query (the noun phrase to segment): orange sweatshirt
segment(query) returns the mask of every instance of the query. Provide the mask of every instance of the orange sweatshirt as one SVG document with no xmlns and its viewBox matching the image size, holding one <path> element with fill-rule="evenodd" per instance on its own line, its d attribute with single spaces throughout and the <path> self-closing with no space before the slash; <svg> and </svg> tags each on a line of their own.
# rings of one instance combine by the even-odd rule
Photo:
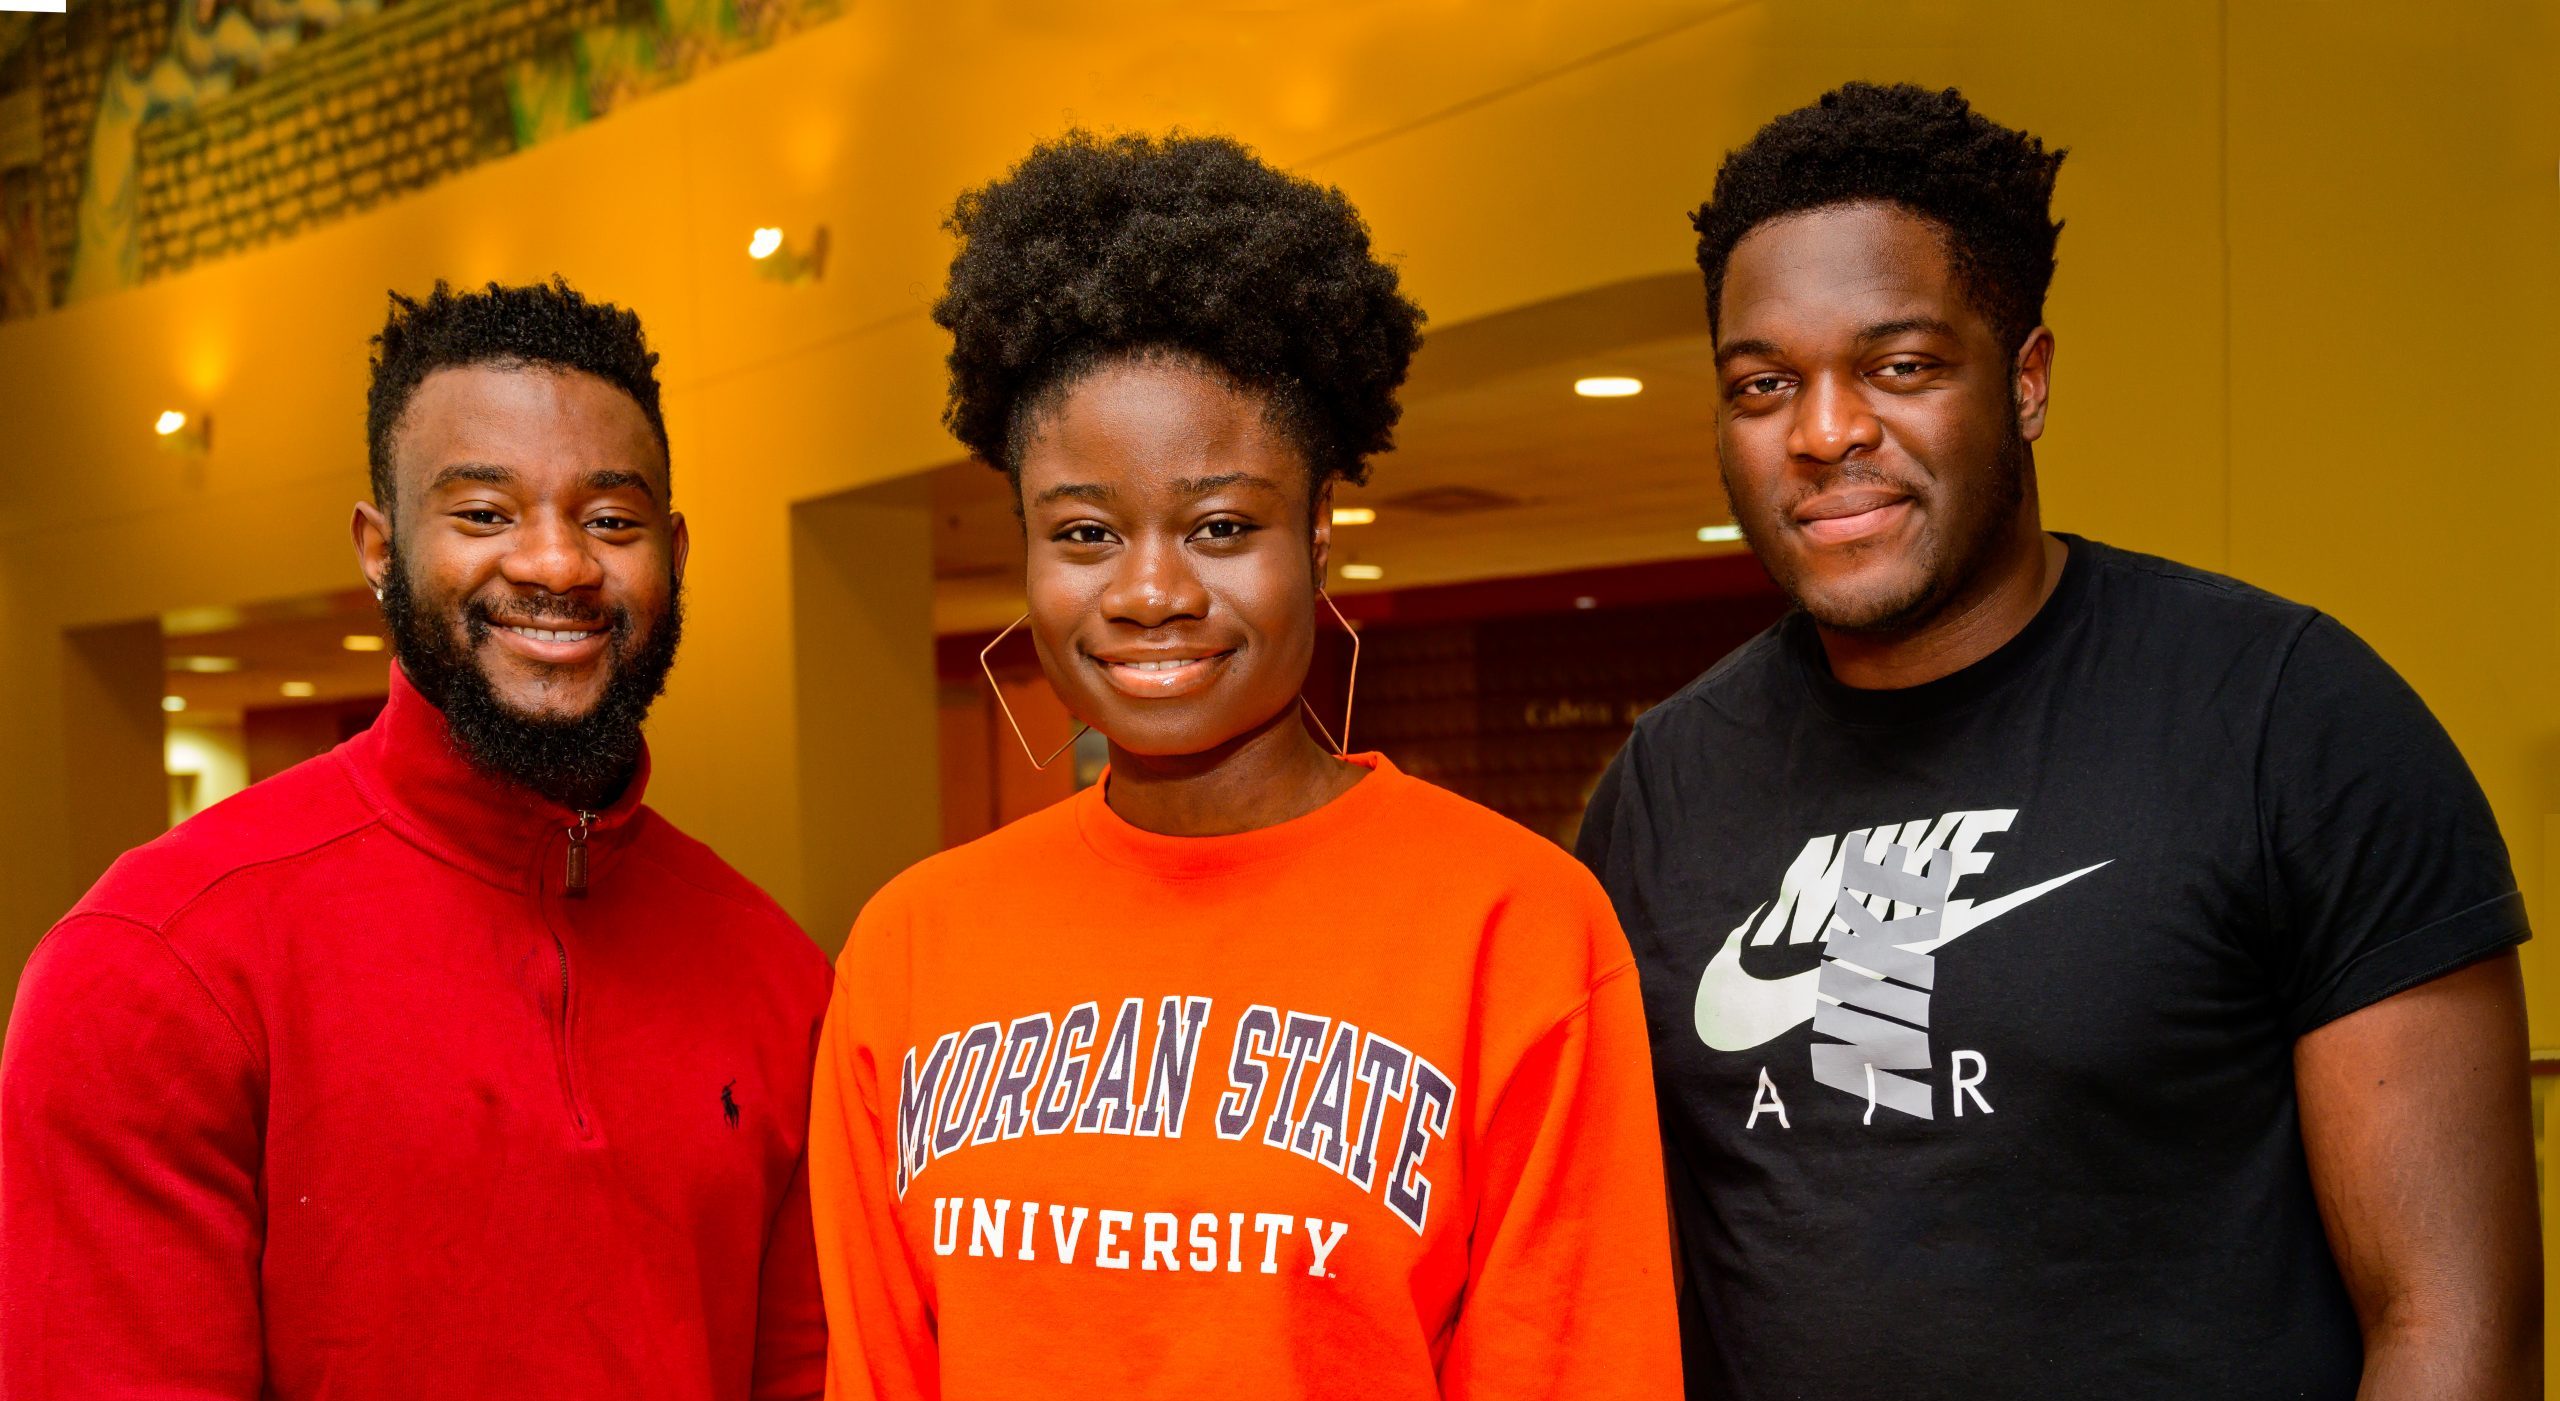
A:
<svg viewBox="0 0 2560 1401">
<path fill-rule="evenodd" d="M 1636 974 L 1603 892 L 1561 849 L 1370 754 L 1371 774 L 1317 813 L 1265 830 L 1216 838 L 1171 838 L 1134 829 L 1106 807 L 1101 786 L 906 872 L 868 904 L 844 953 L 819 1055 L 809 1159 L 831 1345 L 830 1398 L 1674 1397 L 1680 1380 L 1655 1110 Z"/>
</svg>

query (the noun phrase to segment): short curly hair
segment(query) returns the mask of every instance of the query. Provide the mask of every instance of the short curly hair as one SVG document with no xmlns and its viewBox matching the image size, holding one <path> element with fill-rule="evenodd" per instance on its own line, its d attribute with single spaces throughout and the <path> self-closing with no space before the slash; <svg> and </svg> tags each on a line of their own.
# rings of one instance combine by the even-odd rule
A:
<svg viewBox="0 0 2560 1401">
<path fill-rule="evenodd" d="M 1423 313 L 1400 293 L 1397 270 L 1372 254 L 1368 229 L 1342 192 L 1271 168 L 1232 138 L 1173 133 L 1160 138 L 1072 131 L 1035 149 L 1001 179 L 962 195 L 944 225 L 960 243 L 932 318 L 953 334 L 946 425 L 971 452 L 1019 483 L 1020 451 L 1037 416 L 1086 373 L 1112 360 L 1166 354 L 1192 359 L 1263 398 L 1272 420 L 1302 450 L 1317 488 L 1332 477 L 1365 482 L 1369 456 L 1390 449 L 1400 409 L 1395 396 L 1419 342 Z"/>
<path fill-rule="evenodd" d="M 1880 201 L 1898 205 L 1941 226 L 1959 283 L 2011 349 L 2041 322 L 2062 224 L 2050 216 L 2051 195 L 2066 150 L 2047 151 L 2040 139 L 1985 119 L 1953 88 L 1933 92 L 1913 85 L 1849 83 L 1823 95 L 1816 103 L 1778 117 L 1723 161 L 1710 200 L 1693 214 L 1711 329 L 1719 325 L 1725 271 L 1733 250 L 1751 230 L 1775 218 L 1851 202 Z"/>
<path fill-rule="evenodd" d="M 371 487 L 376 503 L 388 511 L 394 503 L 392 444 L 406 408 L 426 376 L 439 369 L 485 364 L 503 367 L 537 366 L 588 373 L 628 393 L 644 414 L 666 463 L 668 443 L 655 370 L 659 356 L 648 347 L 638 314 L 612 304 L 588 300 L 556 274 L 549 282 L 509 287 L 491 281 L 482 292 L 457 292 L 441 279 L 423 301 L 392 291 L 390 316 L 374 339 L 368 400 L 368 434 Z"/>
</svg>

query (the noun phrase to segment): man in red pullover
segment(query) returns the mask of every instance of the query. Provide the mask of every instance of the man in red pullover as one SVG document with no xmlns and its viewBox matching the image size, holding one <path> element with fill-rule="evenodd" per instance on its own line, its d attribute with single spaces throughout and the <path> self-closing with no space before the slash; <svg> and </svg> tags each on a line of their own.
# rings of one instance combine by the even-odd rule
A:
<svg viewBox="0 0 2560 1401">
<path fill-rule="evenodd" d="M 356 508 L 355 543 L 395 644 L 389 704 L 366 733 L 201 815 L 119 861 L 38 947 L 23 978 L 0 1069 L 0 1396 L 37 1398 L 757 1398 L 819 1395 L 825 1346 L 802 1163 L 813 1042 L 831 979 L 821 953 L 770 898 L 641 803 L 648 764 L 639 729 L 676 650 L 686 525 L 672 510 L 659 388 L 636 316 L 553 284 L 395 299 L 374 363 L 369 420 L 374 501 Z"/>
</svg>

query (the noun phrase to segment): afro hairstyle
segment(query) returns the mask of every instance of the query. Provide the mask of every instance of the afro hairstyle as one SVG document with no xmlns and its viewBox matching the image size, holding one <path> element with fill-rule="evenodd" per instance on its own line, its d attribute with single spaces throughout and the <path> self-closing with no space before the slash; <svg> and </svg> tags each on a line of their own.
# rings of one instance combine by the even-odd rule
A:
<svg viewBox="0 0 2560 1401">
<path fill-rule="evenodd" d="M 1999 125 L 1975 112 L 1958 90 L 1848 83 L 1822 96 L 1816 103 L 1778 117 L 1723 161 L 1710 200 L 1693 214 L 1711 329 L 1717 327 L 1726 266 L 1735 247 L 1756 226 L 1789 215 L 1853 202 L 1880 201 L 1898 205 L 1940 226 L 1958 282 L 2006 345 L 2014 350 L 2042 320 L 2061 224 L 2051 218 L 2050 199 L 2065 150 L 2047 151 L 2040 138 Z"/>
<path fill-rule="evenodd" d="M 368 396 L 368 433 L 371 488 L 377 504 L 389 511 L 395 499 L 391 445 L 405 411 L 425 377 L 439 369 L 480 365 L 574 370 L 595 376 L 627 393 L 642 411 L 666 461 L 667 436 L 661 410 L 656 353 L 648 348 L 638 314 L 609 303 L 590 301 L 556 275 L 549 282 L 510 287 L 490 282 L 482 292 L 457 292 L 441 279 L 423 301 L 392 291 L 390 317 L 374 340 Z"/>
<path fill-rule="evenodd" d="M 1398 272 L 1372 254 L 1367 227 L 1341 192 L 1271 168 L 1233 139 L 1172 134 L 1104 136 L 1073 130 L 1033 151 L 1002 178 L 961 196 L 944 226 L 960 240 L 934 320 L 953 335 L 946 425 L 971 452 L 1019 483 L 1020 451 L 1037 416 L 1085 374 L 1115 359 L 1168 355 L 1190 359 L 1263 398 L 1272 421 L 1305 454 L 1316 490 L 1333 477 L 1365 482 L 1368 456 L 1390 449 L 1400 410 L 1396 396 L 1420 337 L 1423 312 L 1399 292 Z"/>
</svg>

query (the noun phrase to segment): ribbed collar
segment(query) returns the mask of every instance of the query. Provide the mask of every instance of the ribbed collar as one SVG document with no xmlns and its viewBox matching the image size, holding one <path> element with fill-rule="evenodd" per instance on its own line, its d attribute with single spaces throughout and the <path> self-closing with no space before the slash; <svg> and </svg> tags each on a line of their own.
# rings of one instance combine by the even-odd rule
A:
<svg viewBox="0 0 2560 1401">
<path fill-rule="evenodd" d="M 1396 801 L 1400 787 L 1416 781 L 1403 774 L 1381 753 L 1346 755 L 1347 761 L 1372 770 L 1369 775 L 1315 811 L 1272 826 L 1240 833 L 1199 837 L 1173 836 L 1136 828 L 1110 808 L 1105 797 L 1110 773 L 1069 800 L 1078 831 L 1095 853 L 1115 864 L 1167 880 L 1207 878 L 1294 857 L 1332 843 L 1369 825 Z"/>
<path fill-rule="evenodd" d="M 495 884 L 530 894 L 559 893 L 564 883 L 566 840 L 577 814 L 523 787 L 494 777 L 472 764 L 460 751 L 440 710 L 414 687 L 396 663 L 390 667 L 389 700 L 373 725 L 336 751 L 362 795 L 396 831 L 425 850 Z M 636 772 L 617 801 L 594 817 L 588 840 L 591 883 L 635 831 L 650 768 L 645 745 Z"/>
</svg>

